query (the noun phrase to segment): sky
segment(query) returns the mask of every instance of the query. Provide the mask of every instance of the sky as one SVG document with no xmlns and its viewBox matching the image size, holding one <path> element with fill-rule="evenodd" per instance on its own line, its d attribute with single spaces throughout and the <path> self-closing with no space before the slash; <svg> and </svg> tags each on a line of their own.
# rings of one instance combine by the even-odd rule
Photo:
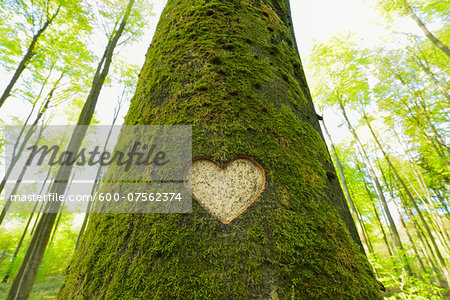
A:
<svg viewBox="0 0 450 300">
<path fill-rule="evenodd" d="M 307 62 L 315 40 L 324 41 L 329 37 L 339 32 L 357 32 L 369 44 L 376 44 L 378 40 L 378 36 L 382 33 L 381 27 L 376 25 L 376 22 L 381 22 L 380 18 L 371 7 L 373 0 L 342 0 L 338 1 L 334 0 L 291 0 L 291 10 L 295 33 L 301 57 L 304 62 Z M 150 28 L 140 44 L 127 54 L 130 59 L 136 63 L 142 63 L 147 47 L 150 42 L 165 1 L 155 0 L 153 3 L 155 16 L 152 18 Z"/>
<path fill-rule="evenodd" d="M 315 40 L 320 41 L 324 41 L 333 35 L 343 32 L 354 32 L 363 38 L 364 45 L 376 45 L 379 41 L 379 36 L 384 33 L 381 27 L 376 24 L 383 21 L 371 6 L 376 1 L 370 0 L 291 0 L 291 11 L 296 39 L 302 61 L 304 65 L 308 63 L 312 48 Z M 143 64 L 146 52 L 151 40 L 165 2 L 161 0 L 153 1 L 155 15 L 151 20 L 150 28 L 144 36 L 139 44 L 134 47 L 124 55 L 132 62 L 139 65 Z M 340 121 L 336 120 L 332 120 L 332 128 Z M 107 119 L 111 117 L 106 116 Z"/>
<path fill-rule="evenodd" d="M 384 33 L 381 26 L 377 25 L 383 21 L 372 7 L 374 0 L 291 0 L 291 9 L 296 39 L 303 64 L 307 64 L 315 41 L 325 41 L 334 34 L 345 32 L 354 32 L 363 39 L 365 46 L 376 45 L 379 41 L 379 36 Z M 161 12 L 166 1 L 158 0 L 152 1 L 154 15 L 150 20 L 149 28 L 139 42 L 130 47 L 122 49 L 121 56 L 125 57 L 128 62 L 143 66 L 146 52 L 149 46 Z M 106 125 L 111 124 L 114 107 L 118 96 L 122 92 L 112 87 L 103 87 L 97 107 L 96 119 Z M 7 122 L 10 120 L 10 116 L 14 115 L 24 119 L 29 110 L 25 105 L 12 103 L 7 101 L 0 111 L 0 118 Z M 345 128 L 337 129 L 341 121 L 337 114 L 329 113 L 326 120 L 328 127 L 333 136 L 340 136 L 345 138 L 346 134 L 336 133 L 338 129 L 342 132 Z M 4 89 L 13 74 L 0 74 L 0 89 Z M 122 118 L 126 113 L 126 106 L 121 113 Z M 103 50 L 99 48 L 98 56 Z"/>
<path fill-rule="evenodd" d="M 362 46 L 374 46 L 380 43 L 380 36 L 387 34 L 382 25 L 383 19 L 373 7 L 377 0 L 291 0 L 291 12 L 297 44 L 304 67 L 308 64 L 312 49 L 315 42 L 324 42 L 332 36 L 338 33 L 347 33 L 352 32 L 361 38 Z M 127 61 L 142 67 L 145 55 L 150 44 L 160 16 L 165 4 L 166 0 L 146 0 L 153 5 L 153 15 L 150 19 L 149 25 L 141 39 L 130 46 L 122 48 L 119 55 Z M 122 90 L 117 87 L 103 86 L 97 106 L 95 118 L 102 124 L 108 125 L 112 123 L 114 107 Z M 0 111 L 0 119 L 11 124 L 12 116 L 16 116 L 23 120 L 31 109 L 31 105 L 23 104 L 18 104 L 8 98 Z M 342 122 L 341 118 L 331 110 L 325 110 L 324 117 L 332 136 L 339 137 L 338 143 L 350 136 L 345 128 L 339 126 Z M 4 89 L 12 76 L 12 72 L 5 74 L 0 73 L 0 89 Z M 123 105 L 117 124 L 121 124 L 129 106 Z M 53 124 L 63 125 L 67 118 L 60 113 Z M 412 22 L 405 24 L 406 31 L 418 31 L 417 26 Z M 104 44 L 99 42 L 96 51 L 97 56 L 102 56 Z M 91 40 L 104 41 L 104 37 L 95 37 Z M 307 80 L 308 75 L 306 71 Z"/>
<path fill-rule="evenodd" d="M 372 45 L 379 43 L 378 37 L 384 33 L 381 26 L 376 26 L 383 21 L 378 14 L 371 6 L 375 1 L 371 0 L 291 0 L 291 11 L 296 39 L 303 65 L 307 64 L 315 41 L 325 41 L 333 35 L 343 32 L 354 32 L 363 39 L 365 44 Z M 153 6 L 154 16 L 150 18 L 149 27 L 139 41 L 120 50 L 120 56 L 131 63 L 142 66 L 145 59 L 145 55 L 150 44 L 160 16 L 165 4 L 165 0 L 148 0 Z M 122 91 L 116 87 L 103 86 L 97 106 L 95 118 L 102 124 L 109 125 L 112 121 L 114 108 Z M 8 98 L 0 111 L 0 118 L 7 123 L 11 122 L 11 116 L 18 116 L 21 120 L 25 119 L 30 109 L 24 104 L 17 104 Z M 324 114 L 327 125 L 332 135 L 344 139 L 348 136 L 348 132 L 342 128 L 338 129 L 338 125 L 342 122 L 339 116 L 331 111 Z M 0 74 L 0 88 L 4 90 L 13 73 Z M 67 117 L 60 114 L 52 124 L 64 125 Z M 129 106 L 125 105 L 122 110 L 117 124 L 121 124 Z M 99 45 L 96 50 L 98 57 L 102 54 L 104 45 Z M 105 37 L 97 37 L 101 42 Z"/>
<path fill-rule="evenodd" d="M 374 24 L 379 19 L 375 13 L 370 7 L 372 1 L 358 0 L 342 0 L 338 1 L 326 0 L 295 0 L 291 2 L 291 10 L 295 33 L 301 57 L 304 62 L 307 62 L 309 57 L 315 40 L 324 41 L 334 34 L 341 32 L 355 32 L 368 41 L 376 44 L 378 35 L 381 33 L 380 28 Z"/>
<path fill-rule="evenodd" d="M 371 43 L 377 43 L 377 37 L 381 32 L 381 28 L 374 23 L 382 21 L 375 13 L 371 6 L 374 1 L 362 0 L 342 0 L 338 1 L 328 0 L 291 0 L 291 10 L 294 28 L 300 53 L 303 60 L 309 56 L 313 45 L 314 40 L 324 41 L 333 34 L 343 31 L 350 31 L 359 33 L 363 37 Z M 134 51 L 129 53 L 130 58 L 138 63 L 143 61 L 143 56 L 147 49 L 146 44 L 150 42 L 158 20 L 164 5 L 164 1 L 158 0 L 153 1 L 155 15 L 152 19 L 150 29 L 143 39 L 143 47 L 134 47 Z"/>
<path fill-rule="evenodd" d="M 376 44 L 382 31 L 380 26 L 376 26 L 375 22 L 381 22 L 380 18 L 370 6 L 373 0 L 291 0 L 291 12 L 298 46 L 303 64 L 307 64 L 315 40 L 322 41 L 339 32 L 355 32 L 362 37 L 367 44 Z M 164 0 L 149 1 L 153 4 L 154 16 L 150 18 L 149 28 L 140 41 L 127 48 L 122 49 L 120 55 L 130 62 L 142 66 L 144 62 L 146 51 L 151 41 L 161 12 L 165 4 Z M 97 108 L 101 108 L 102 114 L 96 114 L 96 118 L 103 124 L 111 124 L 113 112 L 117 96 L 121 91 L 111 87 L 103 87 Z M 7 101 L 0 112 L 0 117 L 7 122 L 12 114 L 23 117 L 27 112 L 23 105 L 16 105 Z M 13 74 L 0 74 L 0 87 L 4 88 Z M 104 49 L 98 48 L 97 55 L 101 54 Z M 125 115 L 127 107 L 123 108 L 121 116 Z M 64 121 L 58 120 L 58 124 Z"/>
</svg>

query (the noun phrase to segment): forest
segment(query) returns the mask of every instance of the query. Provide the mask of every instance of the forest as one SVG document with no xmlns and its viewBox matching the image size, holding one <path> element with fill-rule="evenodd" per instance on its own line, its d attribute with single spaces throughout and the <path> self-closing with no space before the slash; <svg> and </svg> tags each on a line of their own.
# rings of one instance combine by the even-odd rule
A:
<svg viewBox="0 0 450 300">
<path fill-rule="evenodd" d="M 325 38 L 314 37 L 307 52 L 298 25 L 307 1 L 269 0 L 0 0 L 0 148 L 1 180 L 0 189 L 0 299 L 420 299 L 450 299 L 450 82 L 450 2 L 435 0 L 343 0 L 344 9 L 351 10 L 351 3 L 360 3 L 375 19 L 376 34 L 364 36 L 350 20 L 346 20 L 354 30 L 332 30 Z M 135 132 L 151 138 L 146 162 L 136 147 L 148 147 L 133 140 Z M 79 200 L 85 196 L 92 201 L 80 205 L 60 200 L 73 197 Z M 120 196 L 135 204 L 105 205 Z M 54 144 L 53 163 L 41 163 L 51 156 Z M 177 207 L 168 202 L 188 199 Z M 330 20 L 323 27 L 339 27 Z M 133 156 L 139 157 L 137 165 L 131 167 Z M 117 165 L 113 151 L 120 154 Z M 123 159 L 128 148 L 129 161 Z"/>
</svg>

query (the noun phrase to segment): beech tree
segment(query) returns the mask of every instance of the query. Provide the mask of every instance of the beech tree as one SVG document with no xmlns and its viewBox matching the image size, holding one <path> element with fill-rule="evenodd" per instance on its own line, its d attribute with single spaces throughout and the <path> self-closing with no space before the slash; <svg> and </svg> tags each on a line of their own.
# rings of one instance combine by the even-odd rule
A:
<svg viewBox="0 0 450 300">
<path fill-rule="evenodd" d="M 367 260 L 339 215 L 351 217 L 324 142 L 303 71 L 294 36 L 288 0 L 238 1 L 212 1 L 170 0 L 166 5 L 147 55 L 125 123 L 129 125 L 162 125 L 193 124 L 193 156 L 209 156 L 221 164 L 245 153 L 261 165 L 266 175 L 265 188 L 251 206 L 230 222 L 223 223 L 205 210 L 194 197 L 191 214 L 94 214 L 79 244 L 58 296 L 62 299 L 87 298 L 191 299 L 196 298 L 266 298 L 279 299 L 344 298 L 381 299 L 380 287 Z"/>
<path fill-rule="evenodd" d="M 448 113 L 448 56 L 425 36 L 411 32 L 397 21 L 403 16 L 410 16 L 411 11 L 421 18 L 422 25 L 427 23 L 442 43 L 448 44 L 446 30 L 448 4 L 441 1 L 401 0 L 379 0 L 378 5 L 386 19 L 382 26 L 391 30 L 384 41 L 368 47 L 354 34 L 348 35 L 338 34 L 325 41 L 315 43 L 310 60 L 309 68 L 314 98 L 325 110 L 323 114 L 325 120 L 330 120 L 337 112 L 350 134 L 339 128 L 342 124 L 329 127 L 337 144 L 332 145 L 339 155 L 339 164 L 343 165 L 344 181 L 352 197 L 355 208 L 360 209 L 366 230 L 365 241 L 370 241 L 375 252 L 369 251 L 369 258 L 377 270 L 377 277 L 389 288 L 395 286 L 404 299 L 421 294 L 426 298 L 441 297 L 448 291 L 448 201 L 447 193 L 449 180 Z M 382 250 L 383 243 L 387 251 Z"/>
<path fill-rule="evenodd" d="M 34 282 L 44 255 L 47 246 L 49 242 L 53 226 L 57 220 L 58 212 L 62 202 L 47 202 L 46 206 L 55 212 L 45 212 L 39 221 L 19 270 L 16 275 L 8 294 L 8 299 L 25 299 L 29 297 Z M 99 63 L 96 71 L 88 97 L 79 116 L 77 124 L 67 146 L 67 150 L 73 153 L 77 153 L 86 134 L 87 127 L 82 125 L 89 125 L 93 117 L 95 109 L 101 89 L 108 74 L 114 52 L 118 43 L 124 32 L 134 4 L 134 0 L 129 0 L 113 31 L 110 36 L 102 58 Z M 72 165 L 63 165 L 58 168 L 56 176 L 49 193 L 64 194 L 72 171 Z"/>
<path fill-rule="evenodd" d="M 390 17 L 393 13 L 399 16 L 408 16 L 415 22 L 428 40 L 432 42 L 435 46 L 447 56 L 447 59 L 450 58 L 450 50 L 446 44 L 441 39 L 431 32 L 421 16 L 417 12 L 417 10 L 435 22 L 438 18 L 446 19 L 446 11 L 448 8 L 448 3 L 434 0 L 430 1 L 416 0 L 411 1 L 407 0 L 382 0 L 377 3 L 380 10 L 384 15 Z"/>
<path fill-rule="evenodd" d="M 8 98 L 16 93 L 16 87 L 24 76 L 28 68 L 32 77 L 38 77 L 41 70 L 45 65 L 47 61 L 57 58 L 64 60 L 66 53 L 70 53 L 71 63 L 75 63 L 76 57 L 85 58 L 86 51 L 80 48 L 80 41 L 73 38 L 74 30 L 80 39 L 85 37 L 86 33 L 90 32 L 90 28 L 87 24 L 89 18 L 81 1 L 38 0 L 34 1 L 1 1 L 0 6 L 0 15 L 2 19 L 0 23 L 0 49 L 4 54 L 2 61 L 3 67 L 12 74 L 10 81 L 4 89 L 0 97 L 0 108 Z M 74 70 L 80 69 L 76 66 Z M 74 51 L 78 55 L 73 55 Z"/>
</svg>

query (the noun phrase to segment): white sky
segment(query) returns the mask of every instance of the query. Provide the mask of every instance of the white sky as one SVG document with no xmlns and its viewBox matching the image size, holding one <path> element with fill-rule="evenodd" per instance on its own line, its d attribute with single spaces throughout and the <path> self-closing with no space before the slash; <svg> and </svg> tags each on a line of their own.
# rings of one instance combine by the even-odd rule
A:
<svg viewBox="0 0 450 300">
<path fill-rule="evenodd" d="M 355 32 L 364 39 L 364 43 L 368 45 L 375 45 L 379 42 L 378 38 L 383 32 L 380 26 L 375 25 L 382 20 L 371 6 L 375 1 L 373 0 L 342 0 L 338 1 L 334 0 L 291 0 L 291 10 L 295 33 L 298 46 L 303 64 L 307 64 L 315 40 L 320 41 L 324 41 L 333 35 L 340 32 Z M 155 17 L 152 18 L 150 29 L 143 39 L 139 46 L 135 47 L 125 55 L 133 62 L 142 66 L 145 54 L 150 43 L 160 14 L 164 5 L 162 0 L 153 1 Z M 329 120 L 333 123 L 331 127 L 337 127 L 338 120 Z"/>
<path fill-rule="evenodd" d="M 291 8 L 295 34 L 303 64 L 307 64 L 314 40 L 324 41 L 334 34 L 341 32 L 355 32 L 358 36 L 362 37 L 367 45 L 374 45 L 378 43 L 378 38 L 383 32 L 380 26 L 375 25 L 376 22 L 381 23 L 381 19 L 371 7 L 375 1 L 371 0 L 291 0 Z M 155 16 L 151 18 L 150 28 L 140 42 L 122 50 L 121 55 L 126 57 L 130 62 L 142 66 L 146 52 L 151 40 L 164 4 L 164 0 L 153 1 Z M 112 88 L 104 88 L 99 98 L 96 117 L 103 124 L 110 124 L 112 119 L 113 111 L 119 91 Z M 23 103 L 15 103 L 8 98 L 5 104 L 0 111 L 0 118 L 8 122 L 13 115 L 24 119 L 29 110 Z M 326 119 L 329 129 L 333 136 L 347 136 L 346 130 L 337 128 L 341 120 L 332 112 Z M 2 93 L 13 74 L 0 74 L 0 88 Z M 121 115 L 127 113 L 125 108 Z M 336 134 L 338 129 L 340 133 Z"/>
<path fill-rule="evenodd" d="M 376 44 L 378 36 L 382 33 L 381 27 L 374 24 L 375 20 L 381 21 L 375 12 L 370 6 L 374 1 L 372 0 L 342 0 L 338 1 L 334 0 L 291 0 L 291 9 L 295 33 L 301 57 L 304 64 L 308 62 L 310 53 L 313 46 L 314 40 L 324 41 L 329 37 L 339 32 L 355 32 L 364 39 L 367 44 Z M 161 0 L 148 1 L 153 2 L 155 16 L 151 18 L 150 24 L 150 28 L 140 41 L 132 46 L 126 48 L 121 51 L 121 56 L 123 56 L 130 62 L 142 66 L 147 49 L 150 43 L 165 1 Z M 102 111 L 96 114 L 97 119 L 103 124 L 111 124 L 113 111 L 117 97 L 120 91 L 116 89 L 104 87 L 101 94 L 97 107 L 97 111 Z M 26 105 L 9 102 L 8 98 L 5 104 L 0 111 L 0 116 L 3 120 L 8 121 L 11 115 L 24 116 L 27 112 Z M 0 74 L 0 88 L 3 90 L 13 74 Z M 126 112 L 126 108 L 122 112 L 123 116 Z M 100 54 L 104 49 L 99 49 Z"/>
<path fill-rule="evenodd" d="M 370 44 L 376 44 L 379 36 L 382 31 L 380 27 L 373 23 L 377 21 L 381 21 L 370 6 L 375 2 L 372 0 L 342 0 L 338 1 L 334 0 L 291 0 L 291 9 L 294 28 L 298 45 L 302 60 L 306 62 L 310 54 L 314 40 L 324 41 L 329 37 L 339 32 L 345 31 L 358 33 L 362 37 Z M 127 55 L 133 62 L 142 64 L 144 56 L 163 7 L 163 1 L 158 0 L 153 1 L 155 17 L 152 18 L 151 27 L 140 46 L 135 47 Z"/>
</svg>

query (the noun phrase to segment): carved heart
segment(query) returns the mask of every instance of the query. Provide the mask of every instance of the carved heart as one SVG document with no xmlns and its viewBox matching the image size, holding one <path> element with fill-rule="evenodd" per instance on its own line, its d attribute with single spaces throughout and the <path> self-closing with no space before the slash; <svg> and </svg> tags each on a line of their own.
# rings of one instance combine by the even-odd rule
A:
<svg viewBox="0 0 450 300">
<path fill-rule="evenodd" d="M 209 213 L 225 224 L 229 223 L 243 212 L 259 197 L 265 186 L 265 172 L 261 165 L 251 158 L 247 156 L 237 156 L 221 166 L 212 159 L 203 157 L 195 158 L 188 167 L 187 172 L 188 175 L 190 170 L 192 175 L 191 183 L 193 196 Z"/>
</svg>

